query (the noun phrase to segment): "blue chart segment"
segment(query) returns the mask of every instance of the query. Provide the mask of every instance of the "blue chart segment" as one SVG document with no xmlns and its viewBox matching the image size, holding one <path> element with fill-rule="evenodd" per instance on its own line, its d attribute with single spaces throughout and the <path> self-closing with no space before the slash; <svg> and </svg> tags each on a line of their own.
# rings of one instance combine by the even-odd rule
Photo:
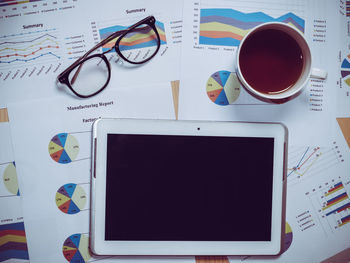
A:
<svg viewBox="0 0 350 263">
<path fill-rule="evenodd" d="M 27 244 L 24 226 L 24 222 L 14 223 L 10 224 L 0 225 L 0 262 L 4 261 L 9 260 L 8 262 L 13 262 L 10 260 L 20 259 L 29 260 L 29 257 Z"/>
<path fill-rule="evenodd" d="M 305 20 L 291 12 L 275 18 L 268 15 L 262 12 L 244 13 L 233 9 L 225 8 L 209 8 L 209 9 L 200 9 L 200 23 L 199 44 L 226 46 L 238 46 L 241 40 L 250 29 L 260 24 L 267 22 L 283 22 L 295 27 L 300 31 L 304 33 L 305 24 Z"/>
<path fill-rule="evenodd" d="M 342 78 L 344 81 L 346 85 L 350 87 L 350 55 L 349 55 L 342 61 L 341 68 L 341 74 Z"/>
<path fill-rule="evenodd" d="M 329 231 L 333 233 L 340 230 L 341 231 L 345 229 L 349 226 L 350 220 L 350 198 L 348 194 L 348 188 L 350 184 L 350 181 L 343 181 L 339 175 L 338 177 L 333 179 L 318 186 L 305 194 L 309 196 L 312 206 L 317 210 L 320 222 L 323 224 L 325 231 Z"/>
<path fill-rule="evenodd" d="M 120 48 L 124 50 L 128 50 L 148 47 L 155 46 L 158 44 L 154 41 L 155 37 L 152 29 L 151 31 L 149 26 L 147 30 L 152 32 L 139 32 L 135 34 L 129 34 L 128 37 L 123 38 L 124 45 L 120 42 Z M 99 33 L 101 40 L 106 38 L 114 32 L 127 29 L 130 26 L 115 25 L 113 26 L 105 27 L 99 29 Z M 164 24 L 157 20 L 155 24 L 160 37 L 160 45 L 166 44 L 166 38 Z M 118 38 L 115 39 L 105 44 L 102 48 L 103 52 L 107 51 L 114 47 L 115 43 Z"/>
<path fill-rule="evenodd" d="M 66 239 L 63 245 L 63 254 L 67 261 L 71 263 L 86 263 L 91 257 L 88 247 L 89 245 L 89 239 L 86 235 L 82 234 L 74 234 L 72 235 Z"/>
<path fill-rule="evenodd" d="M 82 187 L 78 185 L 73 183 L 68 183 L 70 184 L 66 184 L 59 188 L 57 192 L 55 198 L 57 207 L 63 212 L 67 214 L 75 214 L 81 211 L 85 206 L 87 199 L 86 193 Z"/>
<path fill-rule="evenodd" d="M 224 71 L 218 71 L 211 75 L 207 82 L 206 87 L 206 91 L 208 96 L 211 101 L 218 105 L 225 106 L 234 103 L 238 98 L 240 94 L 240 86 L 239 82 L 235 73 L 222 70 Z"/>
<path fill-rule="evenodd" d="M 0 68 L 16 65 L 16 66 L 40 63 L 57 62 L 61 57 L 60 44 L 56 30 L 41 30 L 43 31 L 38 31 L 19 34 L 9 35 L 0 36 Z"/>
<path fill-rule="evenodd" d="M 49 153 L 52 159 L 57 162 L 62 164 L 66 164 L 71 162 L 75 160 L 79 152 L 79 144 L 77 140 L 73 135 L 66 133 L 62 133 L 55 135 L 51 140 L 48 147 Z"/>
</svg>

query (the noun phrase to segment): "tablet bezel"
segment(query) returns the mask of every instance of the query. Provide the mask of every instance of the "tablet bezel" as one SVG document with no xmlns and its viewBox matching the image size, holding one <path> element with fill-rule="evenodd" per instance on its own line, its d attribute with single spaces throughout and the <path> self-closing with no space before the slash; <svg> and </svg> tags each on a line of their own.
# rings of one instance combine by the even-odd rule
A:
<svg viewBox="0 0 350 263">
<path fill-rule="evenodd" d="M 117 119 L 99 119 L 93 123 L 92 142 L 91 194 L 90 250 L 97 255 L 277 255 L 281 251 L 284 229 L 284 214 L 286 167 L 287 144 L 288 134 L 287 129 L 283 124 L 277 123 L 218 122 L 210 121 L 191 121 L 157 120 Z M 274 155 L 271 232 L 271 241 L 154 241 L 105 241 L 105 232 L 106 181 L 107 134 L 134 134 L 208 136 L 258 137 L 267 138 L 274 138 Z"/>
</svg>

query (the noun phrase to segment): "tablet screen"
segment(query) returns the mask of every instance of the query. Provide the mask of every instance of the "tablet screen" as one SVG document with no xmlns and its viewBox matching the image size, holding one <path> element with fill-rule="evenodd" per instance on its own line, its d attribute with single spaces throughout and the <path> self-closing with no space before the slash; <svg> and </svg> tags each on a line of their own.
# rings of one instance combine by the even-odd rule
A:
<svg viewBox="0 0 350 263">
<path fill-rule="evenodd" d="M 107 176 L 106 197 L 105 240 L 114 241 L 271 241 L 271 236 L 274 138 L 196 136 L 154 135 L 107 134 Z"/>
</svg>

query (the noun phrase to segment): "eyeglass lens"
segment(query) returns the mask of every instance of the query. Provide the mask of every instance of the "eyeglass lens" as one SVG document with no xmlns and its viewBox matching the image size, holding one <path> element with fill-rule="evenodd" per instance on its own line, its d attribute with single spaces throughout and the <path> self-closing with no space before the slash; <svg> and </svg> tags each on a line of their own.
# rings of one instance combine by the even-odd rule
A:
<svg viewBox="0 0 350 263">
<path fill-rule="evenodd" d="M 142 24 L 130 31 L 120 39 L 118 47 L 123 59 L 132 63 L 143 63 L 153 56 L 158 51 L 159 45 L 158 35 L 160 38 L 160 44 L 166 43 L 166 40 L 163 26 L 155 22 L 159 36 L 149 24 Z M 69 74 L 68 79 L 71 87 L 76 93 L 82 96 L 90 96 L 98 92 L 104 88 L 109 79 L 109 68 L 106 61 L 97 56 L 91 56 L 86 59 L 75 67 Z M 116 38 L 102 46 L 102 52 L 107 52 L 112 50 L 118 40 L 119 37 Z"/>
<path fill-rule="evenodd" d="M 79 66 L 75 67 L 73 71 L 69 75 L 69 81 L 74 91 L 83 96 L 88 96 L 93 94 L 97 92 L 103 88 L 107 82 L 109 77 L 109 72 L 108 67 L 105 61 L 99 57 L 91 57 L 86 60 Z M 78 75 L 75 74 L 77 70 L 80 70 Z M 74 75 L 77 78 L 73 79 Z"/>
<path fill-rule="evenodd" d="M 140 25 L 140 26 L 127 33 L 119 42 L 119 50 L 125 59 L 130 62 L 136 63 L 140 63 L 147 60 L 157 52 L 158 44 L 158 38 L 153 28 L 148 25 Z"/>
</svg>

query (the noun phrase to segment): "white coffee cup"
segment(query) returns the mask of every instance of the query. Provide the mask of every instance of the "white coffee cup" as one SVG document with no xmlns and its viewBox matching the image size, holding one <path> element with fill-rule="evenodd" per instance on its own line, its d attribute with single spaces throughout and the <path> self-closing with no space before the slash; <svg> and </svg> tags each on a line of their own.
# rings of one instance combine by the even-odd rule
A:
<svg viewBox="0 0 350 263">
<path fill-rule="evenodd" d="M 327 77 L 327 72 L 323 70 L 315 68 L 312 68 L 312 59 L 309 45 L 308 44 L 302 33 L 292 26 L 284 23 L 278 22 L 267 22 L 259 25 L 250 30 L 244 37 L 241 41 L 237 51 L 236 62 L 236 73 L 240 81 L 244 87 L 254 95 L 260 98 L 270 100 L 281 100 L 290 98 L 299 93 L 306 85 L 309 79 L 309 78 L 326 79 Z M 242 72 L 240 62 L 240 56 L 241 52 L 246 40 L 254 34 L 268 29 L 280 30 L 286 33 L 296 41 L 300 48 L 302 52 L 303 62 L 303 67 L 300 75 L 297 81 L 289 88 L 283 91 L 276 93 L 264 93 L 259 91 L 250 85 L 245 78 L 244 74 Z"/>
</svg>

